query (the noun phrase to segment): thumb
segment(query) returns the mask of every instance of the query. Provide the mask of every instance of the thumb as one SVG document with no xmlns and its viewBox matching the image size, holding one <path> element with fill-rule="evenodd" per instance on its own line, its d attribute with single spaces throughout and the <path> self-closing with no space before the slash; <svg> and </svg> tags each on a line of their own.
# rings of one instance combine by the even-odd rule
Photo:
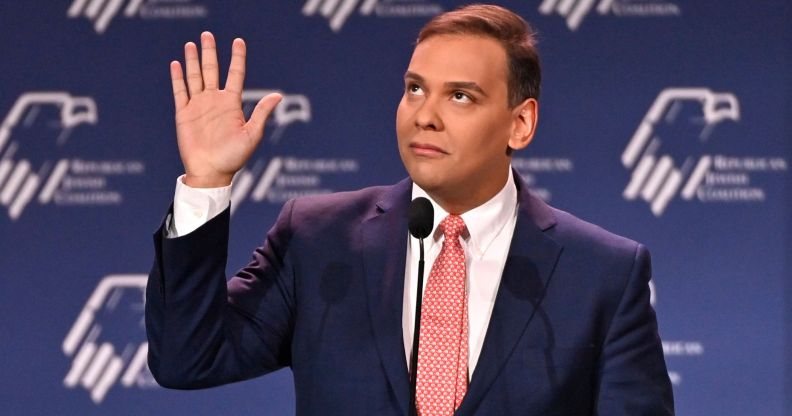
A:
<svg viewBox="0 0 792 416">
<path fill-rule="evenodd" d="M 261 99 L 257 104 L 252 113 L 250 118 L 246 124 L 252 136 L 257 137 L 263 136 L 264 125 L 267 119 L 273 110 L 281 101 L 283 97 L 278 93 L 271 93 Z"/>
</svg>

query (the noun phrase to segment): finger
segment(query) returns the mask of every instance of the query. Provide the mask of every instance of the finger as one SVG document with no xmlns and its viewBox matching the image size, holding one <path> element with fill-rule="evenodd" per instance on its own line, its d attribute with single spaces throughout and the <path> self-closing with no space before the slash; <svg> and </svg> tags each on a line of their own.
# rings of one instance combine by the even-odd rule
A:
<svg viewBox="0 0 792 416">
<path fill-rule="evenodd" d="M 265 123 L 270 114 L 283 98 L 281 94 L 277 93 L 272 93 L 262 98 L 257 104 L 246 126 L 253 137 L 262 137 Z"/>
<path fill-rule="evenodd" d="M 192 42 L 188 42 L 185 46 L 186 75 L 188 88 L 190 95 L 191 96 L 200 92 L 203 90 L 203 81 L 199 66 L 198 54 L 196 45 Z"/>
<path fill-rule="evenodd" d="M 202 50 L 201 57 L 201 62 L 203 81 L 206 89 L 217 89 L 219 82 L 218 64 L 216 50 L 216 43 L 214 37 L 210 32 L 206 31 L 201 34 L 201 46 Z"/>
<path fill-rule="evenodd" d="M 189 99 L 184 81 L 181 65 L 178 61 L 172 61 L 170 64 L 170 73 L 172 84 L 176 111 L 178 111 L 188 104 Z"/>
<path fill-rule="evenodd" d="M 246 46 L 244 40 L 237 38 L 233 41 L 232 48 L 232 56 L 229 68 L 227 80 L 226 79 L 225 89 L 229 91 L 241 94 L 244 82 L 245 72 Z"/>
</svg>

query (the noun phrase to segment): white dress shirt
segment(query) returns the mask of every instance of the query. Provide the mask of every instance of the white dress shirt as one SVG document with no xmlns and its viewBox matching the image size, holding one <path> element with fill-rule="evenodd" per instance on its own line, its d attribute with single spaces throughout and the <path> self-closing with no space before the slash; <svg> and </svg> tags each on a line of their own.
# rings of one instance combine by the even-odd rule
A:
<svg viewBox="0 0 792 416">
<path fill-rule="evenodd" d="M 460 238 L 465 251 L 467 278 L 469 334 L 469 376 L 472 376 L 480 354 L 510 245 L 517 217 L 517 193 L 511 168 L 506 184 L 495 196 L 483 204 L 461 215 L 469 234 Z M 177 180 L 174 200 L 173 217 L 168 223 L 168 237 L 173 238 L 190 233 L 226 209 L 230 205 L 231 186 L 216 188 L 192 188 L 184 184 L 180 176 Z M 405 356 L 409 367 L 413 339 L 419 245 L 418 240 L 408 235 L 402 325 Z M 448 214 L 418 186 L 413 183 L 412 198 L 423 196 L 430 200 L 434 209 L 434 230 L 424 241 L 425 253 L 424 290 L 432 267 L 441 249 L 443 236 L 436 227 Z"/>
<path fill-rule="evenodd" d="M 511 169 L 506 184 L 495 196 L 483 204 L 461 215 L 467 227 L 468 235 L 460 238 L 465 254 L 468 301 L 469 341 L 468 374 L 471 378 L 477 363 L 486 333 L 516 223 L 517 205 L 517 193 Z M 408 243 L 405 275 L 404 300 L 402 324 L 404 347 L 409 367 L 413 339 L 419 253 L 419 241 L 410 235 Z M 431 201 L 434 209 L 434 228 L 432 234 L 424 240 L 425 263 L 423 287 L 425 291 L 431 269 L 442 248 L 443 237 L 437 226 L 449 214 L 431 198 L 417 185 L 413 184 L 412 198 L 425 197 Z"/>
</svg>

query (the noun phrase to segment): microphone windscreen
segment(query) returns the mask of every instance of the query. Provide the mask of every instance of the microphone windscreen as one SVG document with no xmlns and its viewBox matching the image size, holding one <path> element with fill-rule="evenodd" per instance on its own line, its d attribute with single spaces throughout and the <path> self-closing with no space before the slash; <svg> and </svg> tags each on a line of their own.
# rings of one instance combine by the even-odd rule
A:
<svg viewBox="0 0 792 416">
<path fill-rule="evenodd" d="M 408 226 L 410 234 L 415 238 L 422 239 L 426 237 L 432 232 L 434 216 L 433 207 L 430 201 L 424 197 L 418 197 L 412 201 L 409 210 L 409 217 Z"/>
</svg>

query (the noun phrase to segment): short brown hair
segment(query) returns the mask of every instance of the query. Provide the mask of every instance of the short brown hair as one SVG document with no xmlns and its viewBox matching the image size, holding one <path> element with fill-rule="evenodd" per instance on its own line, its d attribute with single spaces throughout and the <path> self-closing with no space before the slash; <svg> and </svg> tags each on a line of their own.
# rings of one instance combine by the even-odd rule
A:
<svg viewBox="0 0 792 416">
<path fill-rule="evenodd" d="M 528 98 L 538 98 L 540 91 L 541 72 L 534 31 L 526 21 L 518 15 L 500 6 L 490 5 L 474 4 L 435 16 L 421 29 L 416 44 L 436 35 L 478 35 L 490 37 L 498 41 L 504 47 L 507 57 L 508 73 L 508 105 L 512 108 Z"/>
</svg>

